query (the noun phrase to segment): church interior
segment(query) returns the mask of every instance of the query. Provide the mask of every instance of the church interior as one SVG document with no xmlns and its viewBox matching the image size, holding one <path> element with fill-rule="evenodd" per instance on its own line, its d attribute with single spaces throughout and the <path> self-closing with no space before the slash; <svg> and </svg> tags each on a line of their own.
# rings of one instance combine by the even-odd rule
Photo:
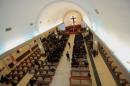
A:
<svg viewBox="0 0 130 86">
<path fill-rule="evenodd" d="M 128 0 L 65 0 L 0 0 L 0 63 L 0 86 L 130 86 L 130 40 L 129 36 L 130 30 L 130 1 Z"/>
</svg>

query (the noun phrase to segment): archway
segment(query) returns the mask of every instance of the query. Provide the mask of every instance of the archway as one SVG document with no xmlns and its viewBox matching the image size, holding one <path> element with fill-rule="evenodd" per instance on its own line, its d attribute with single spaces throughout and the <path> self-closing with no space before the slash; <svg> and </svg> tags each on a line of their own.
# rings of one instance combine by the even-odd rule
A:
<svg viewBox="0 0 130 86">
<path fill-rule="evenodd" d="M 64 16 L 63 20 L 66 27 L 69 26 L 73 25 L 77 25 L 81 24 L 83 19 L 82 20 L 82 16 L 78 11 L 72 10 L 73 11 L 68 11 Z"/>
<path fill-rule="evenodd" d="M 82 16 L 78 11 L 72 10 L 73 11 L 68 11 L 64 16 L 63 21 L 66 29 L 64 30 L 68 33 L 76 33 L 81 31 L 81 27 L 82 21 L 83 21 Z"/>
<path fill-rule="evenodd" d="M 65 1 L 57 1 L 59 2 L 54 2 L 50 4 L 50 3 L 43 8 L 39 14 L 37 21 L 37 28 L 39 29 L 39 33 L 44 32 L 51 28 L 56 26 L 64 22 L 64 17 L 67 12 L 71 11 L 75 11 L 79 12 L 82 17 L 83 22 L 84 20 L 91 28 L 92 24 L 90 22 L 89 18 L 86 12 L 82 9 L 76 4 L 71 2 Z"/>
</svg>

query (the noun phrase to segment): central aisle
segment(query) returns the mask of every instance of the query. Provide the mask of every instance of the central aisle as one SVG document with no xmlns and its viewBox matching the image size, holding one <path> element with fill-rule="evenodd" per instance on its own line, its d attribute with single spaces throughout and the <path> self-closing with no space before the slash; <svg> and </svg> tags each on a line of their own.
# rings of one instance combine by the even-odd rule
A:
<svg viewBox="0 0 130 86">
<path fill-rule="evenodd" d="M 63 56 L 61 58 L 60 62 L 58 66 L 54 77 L 53 76 L 52 84 L 51 82 L 50 86 L 69 86 L 70 81 L 69 83 L 70 72 L 71 66 L 71 62 L 68 61 L 66 56 L 66 52 L 68 51 L 70 55 L 70 58 L 72 58 L 72 54 L 74 42 L 75 34 L 71 34 L 69 38 L 67 43 L 69 42 L 70 42 L 71 46 L 71 48 L 69 48 L 68 44 L 66 44 L 65 51 L 64 49 Z"/>
</svg>

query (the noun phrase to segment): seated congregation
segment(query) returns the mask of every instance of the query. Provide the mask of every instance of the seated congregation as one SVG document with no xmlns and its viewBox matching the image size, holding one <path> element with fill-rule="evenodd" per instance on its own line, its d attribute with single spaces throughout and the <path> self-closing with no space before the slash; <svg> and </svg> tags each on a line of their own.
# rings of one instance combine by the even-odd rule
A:
<svg viewBox="0 0 130 86">
<path fill-rule="evenodd" d="M 52 46 L 56 47 L 53 49 L 49 49 L 49 47 L 46 47 L 47 50 L 46 51 L 47 54 L 46 55 L 47 58 L 45 60 L 41 65 L 36 72 L 34 72 L 35 70 L 33 71 L 34 75 L 30 80 L 29 84 L 27 85 L 30 86 L 35 86 L 33 85 L 38 86 L 49 86 L 52 80 L 58 65 L 62 54 L 65 46 L 67 42 L 69 35 L 63 34 L 61 38 L 60 39 L 60 40 L 55 37 L 53 33 L 53 35 L 48 37 L 50 37 L 50 41 L 49 39 L 45 39 L 44 37 L 44 40 L 42 42 L 44 46 L 48 46 L 49 42 L 51 45 Z M 45 42 L 47 41 L 48 43 Z"/>
<path fill-rule="evenodd" d="M 49 86 L 49 85 L 51 82 L 55 73 L 57 67 L 60 60 L 60 58 L 64 50 L 64 48 L 67 42 L 69 35 L 62 33 L 64 34 L 60 34 L 60 37 L 57 38 L 55 34 L 53 33 L 46 38 L 41 39 L 43 46 L 46 46 L 45 49 L 46 47 L 45 51 L 46 57 L 44 61 L 40 59 L 44 57 L 42 57 L 41 51 L 38 45 L 35 46 L 31 49 L 34 51 L 30 52 L 26 53 L 26 52 L 17 59 L 18 63 L 19 62 L 10 73 L 5 76 L 2 76 L 0 80 L 1 83 L 6 86 L 15 86 L 23 79 L 26 74 L 32 74 L 33 76 L 29 81 L 27 84 L 27 86 Z M 51 48 L 54 47 L 53 49 Z M 45 43 L 46 42 L 48 43 Z"/>
<path fill-rule="evenodd" d="M 30 68 L 34 66 L 34 64 L 32 62 L 33 59 L 34 61 L 40 59 L 41 55 L 40 49 L 37 47 L 36 48 L 33 52 L 34 53 L 30 53 L 27 57 L 28 58 L 24 58 L 23 61 L 22 61 L 17 65 L 15 67 L 12 71 L 11 69 L 11 72 L 5 76 L 2 76 L 0 81 L 1 81 L 2 84 L 6 84 L 8 86 L 9 85 L 16 86 L 25 75 L 26 75 Z"/>
<path fill-rule="evenodd" d="M 82 34 L 77 34 L 75 37 L 73 49 L 72 61 L 71 65 L 71 69 L 70 73 L 71 71 L 70 82 L 70 86 L 89 86 L 93 85 L 91 83 L 91 77 L 89 69 L 89 64 L 87 60 L 87 55 L 86 55 L 87 53 L 85 47 L 83 38 Z"/>
</svg>

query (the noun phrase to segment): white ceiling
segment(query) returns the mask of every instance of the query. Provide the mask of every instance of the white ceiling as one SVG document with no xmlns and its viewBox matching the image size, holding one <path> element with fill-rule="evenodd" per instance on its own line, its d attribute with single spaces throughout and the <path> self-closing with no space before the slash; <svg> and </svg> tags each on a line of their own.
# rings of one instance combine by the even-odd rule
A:
<svg viewBox="0 0 130 86">
<path fill-rule="evenodd" d="M 130 0 L 79 0 L 0 0 L 0 53 L 2 53 L 20 44 L 29 39 L 42 32 L 46 31 L 52 27 L 57 25 L 63 22 L 63 20 L 64 14 L 70 10 L 75 10 L 81 13 L 85 22 L 90 26 L 97 36 L 103 40 L 106 44 L 114 53 L 120 61 L 124 64 L 126 68 L 130 71 L 130 64 L 127 63 L 127 61 L 130 61 L 129 50 L 130 52 L 130 40 L 129 35 L 130 31 L 129 26 L 130 28 Z M 12 27 L 12 31 L 6 32 L 5 33 L 5 28 L 9 28 L 7 27 Z M 99 10 L 99 14 L 96 14 L 95 9 Z M 42 21 L 41 25 L 40 21 Z M 33 24 L 32 26 L 29 24 Z"/>
<path fill-rule="evenodd" d="M 50 29 L 51 26 L 54 26 L 54 24 L 57 25 L 63 22 L 64 17 L 66 14 L 67 13 L 71 11 L 75 10 L 81 13 L 83 17 L 86 17 L 87 20 L 89 18 L 87 17 L 86 16 L 86 13 L 78 6 L 71 2 L 63 1 L 59 1 L 61 2 L 51 2 L 51 4 L 47 4 L 41 11 L 38 18 L 38 22 L 37 26 L 38 24 L 38 28 L 40 32 L 47 31 L 45 30 Z M 42 22 L 43 23 L 39 23 L 41 20 Z"/>
</svg>

